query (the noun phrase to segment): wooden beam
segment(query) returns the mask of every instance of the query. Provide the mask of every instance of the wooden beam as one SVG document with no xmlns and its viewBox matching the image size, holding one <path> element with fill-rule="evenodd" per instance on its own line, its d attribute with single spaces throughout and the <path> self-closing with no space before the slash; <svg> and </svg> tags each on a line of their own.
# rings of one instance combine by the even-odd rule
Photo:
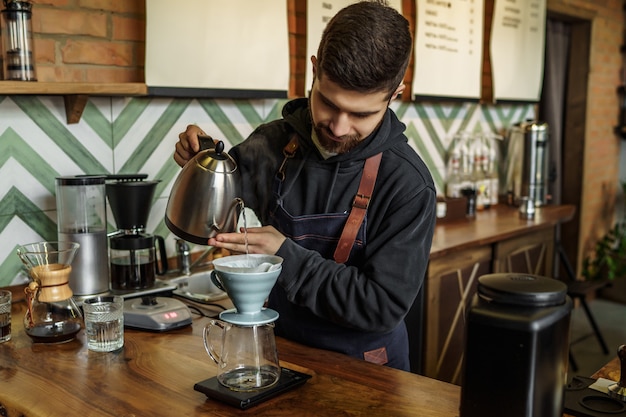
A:
<svg viewBox="0 0 626 417">
<path fill-rule="evenodd" d="M 74 124 L 79 122 L 89 97 L 87 94 L 75 94 L 71 95 L 64 95 L 64 99 L 66 114 L 67 124 Z"/>
</svg>

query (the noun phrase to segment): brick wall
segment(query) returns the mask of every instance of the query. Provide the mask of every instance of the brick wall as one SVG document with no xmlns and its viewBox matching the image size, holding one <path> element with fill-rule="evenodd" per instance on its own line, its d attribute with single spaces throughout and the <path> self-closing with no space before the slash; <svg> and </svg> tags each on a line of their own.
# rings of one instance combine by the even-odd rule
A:
<svg viewBox="0 0 626 417">
<path fill-rule="evenodd" d="M 614 127 L 618 124 L 619 102 L 616 90 L 623 81 L 621 76 L 623 65 L 620 47 L 624 42 L 624 13 L 622 0 L 597 0 L 593 1 L 573 0 L 548 0 L 548 9 L 561 13 L 582 18 L 592 21 L 590 68 L 588 78 L 586 111 L 587 117 L 584 138 L 584 160 L 581 168 L 583 179 L 583 189 L 582 204 L 579 208 L 580 220 L 579 262 L 594 246 L 597 240 L 611 225 L 614 219 L 616 197 L 620 193 L 619 178 L 620 148 L 623 140 L 614 134 Z"/>
<path fill-rule="evenodd" d="M 145 30 L 145 0 L 33 0 L 33 22 L 34 44 L 37 66 L 37 76 L 40 81 L 92 82 L 144 82 Z"/>
</svg>

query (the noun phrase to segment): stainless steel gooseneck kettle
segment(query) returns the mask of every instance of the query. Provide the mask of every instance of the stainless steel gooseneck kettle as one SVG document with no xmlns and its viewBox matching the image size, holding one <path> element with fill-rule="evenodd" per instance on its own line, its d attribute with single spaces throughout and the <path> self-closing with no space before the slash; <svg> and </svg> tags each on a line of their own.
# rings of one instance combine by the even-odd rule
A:
<svg viewBox="0 0 626 417">
<path fill-rule="evenodd" d="M 191 243 L 206 245 L 208 239 L 219 233 L 236 231 L 239 215 L 244 205 L 241 197 L 241 182 L 240 173 L 234 160 L 224 149 L 223 141 L 214 142 L 210 136 L 199 136 L 201 151 L 186 163 L 179 174 L 171 190 L 165 214 L 165 222 L 168 228 L 179 237 Z"/>
</svg>

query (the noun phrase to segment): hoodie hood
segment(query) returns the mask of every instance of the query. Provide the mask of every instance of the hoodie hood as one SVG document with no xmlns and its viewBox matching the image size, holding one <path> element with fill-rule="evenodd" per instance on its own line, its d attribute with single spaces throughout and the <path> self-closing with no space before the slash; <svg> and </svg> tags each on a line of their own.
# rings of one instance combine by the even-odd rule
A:
<svg viewBox="0 0 626 417">
<path fill-rule="evenodd" d="M 339 154 L 328 159 L 327 162 L 335 164 L 345 161 L 352 161 L 363 160 L 389 149 L 401 142 L 407 142 L 407 138 L 404 134 L 405 126 L 402 122 L 400 122 L 394 112 L 387 108 L 385 114 L 379 127 L 375 130 L 369 136 L 362 140 L 358 146 L 346 153 Z M 307 154 L 309 150 L 313 149 L 318 153 L 316 148 L 311 139 L 312 123 L 309 107 L 309 101 L 306 97 L 288 102 L 283 108 L 282 115 L 285 120 L 300 136 L 300 145 Z"/>
</svg>

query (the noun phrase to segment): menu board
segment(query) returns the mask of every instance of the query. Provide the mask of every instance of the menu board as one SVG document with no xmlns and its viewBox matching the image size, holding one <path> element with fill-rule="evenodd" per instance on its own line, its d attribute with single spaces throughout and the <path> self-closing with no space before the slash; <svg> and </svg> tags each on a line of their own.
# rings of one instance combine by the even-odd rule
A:
<svg viewBox="0 0 626 417">
<path fill-rule="evenodd" d="M 323 31 L 330 19 L 341 9 L 351 4 L 358 2 L 357 0 L 326 0 L 322 1 L 307 1 L 307 51 L 305 81 L 305 91 L 309 91 L 313 81 L 312 70 L 312 64 L 309 57 L 316 55 Z M 402 13 L 402 0 L 389 0 L 387 4 Z"/>
<path fill-rule="evenodd" d="M 287 11 L 287 3 L 283 0 L 265 0 L 261 2 L 245 0 L 146 0 L 146 52 L 145 75 L 147 87 L 169 87 L 277 92 L 276 96 L 286 96 L 289 86 L 289 53 Z"/>
<path fill-rule="evenodd" d="M 416 0 L 417 20 L 415 37 L 414 72 L 412 91 L 414 96 L 457 97 L 461 98 L 480 99 L 481 89 L 484 0 Z"/>
<path fill-rule="evenodd" d="M 531 101 L 536 102 L 540 100 L 543 76 L 546 8 L 546 0 L 495 0 L 490 47 L 493 83 L 494 99 L 499 100 Z"/>
</svg>

